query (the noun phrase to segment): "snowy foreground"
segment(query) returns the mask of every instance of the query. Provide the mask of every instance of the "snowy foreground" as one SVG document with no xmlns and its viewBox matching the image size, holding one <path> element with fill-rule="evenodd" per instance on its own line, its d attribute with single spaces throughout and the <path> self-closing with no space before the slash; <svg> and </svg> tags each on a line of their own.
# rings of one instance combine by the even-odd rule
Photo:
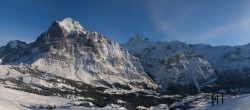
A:
<svg viewBox="0 0 250 110">
<path fill-rule="evenodd" d="M 28 109 L 21 105 L 36 105 L 45 104 L 60 105 L 66 104 L 69 100 L 62 98 L 54 97 L 50 97 L 42 96 L 25 92 L 15 90 L 7 88 L 5 88 L 2 84 L 0 87 L 1 89 L 0 94 L 0 109 L 3 110 L 23 110 Z"/>
<path fill-rule="evenodd" d="M 118 106 L 120 105 L 111 104 L 103 108 L 99 108 L 95 107 L 88 108 L 83 106 L 73 106 L 81 103 L 83 102 L 78 101 L 74 101 L 71 99 L 62 98 L 54 96 L 43 96 L 25 92 L 6 88 L 1 83 L 0 88 L 0 110 L 24 110 L 35 109 L 39 109 L 39 107 L 47 107 L 49 106 L 53 107 L 57 107 L 53 110 L 59 109 L 58 110 L 64 109 L 62 110 L 69 110 L 67 109 L 73 110 L 77 110 L 81 109 L 88 110 L 94 110 L 98 109 L 107 110 L 123 110 L 126 108 L 122 107 Z"/>
<path fill-rule="evenodd" d="M 249 110 L 250 98 L 250 94 L 244 94 L 246 95 L 234 96 L 232 97 L 227 99 L 222 105 L 220 101 L 219 105 L 216 105 L 216 102 L 215 105 L 216 106 L 211 106 L 211 104 L 201 105 L 196 108 L 192 109 L 193 110 Z"/>
<path fill-rule="evenodd" d="M 77 99 L 69 99 L 56 96 L 47 96 L 39 95 L 22 91 L 12 89 L 4 87 L 7 85 L 3 84 L 0 84 L 0 110 L 41 110 L 39 109 L 45 110 L 49 109 L 58 110 L 127 110 L 126 108 L 116 104 L 109 104 L 106 106 L 102 108 L 97 107 L 93 104 L 91 102 L 85 101 L 80 101 Z M 144 109 L 157 110 L 164 110 L 168 109 L 168 108 L 167 104 L 159 104 L 159 105 L 148 108 L 142 106 L 138 106 L 137 109 L 141 109 L 146 110 Z"/>
<path fill-rule="evenodd" d="M 72 99 L 68 99 L 55 96 L 43 96 L 25 92 L 11 89 L 7 88 L 5 88 L 3 84 L 0 84 L 0 90 L 1 88 L 0 95 L 0 109 L 3 110 L 19 110 L 36 109 L 40 109 L 41 106 L 46 107 L 50 106 L 53 107 L 57 107 L 53 109 L 55 110 L 60 109 L 67 110 L 71 109 L 76 110 L 94 110 L 98 109 L 105 110 L 124 110 L 127 109 L 118 105 L 112 104 L 111 104 L 103 108 L 98 108 L 93 105 L 89 104 L 93 107 L 78 106 L 83 102 L 79 101 L 75 101 Z M 225 101 L 223 104 L 219 103 L 219 105 L 211 106 L 211 101 L 203 96 L 208 97 L 208 95 L 201 94 L 194 96 L 190 96 L 186 98 L 179 102 L 177 102 L 173 104 L 168 107 L 167 104 L 160 104 L 160 105 L 148 108 L 141 106 L 137 107 L 137 109 L 152 110 L 168 109 L 172 106 L 176 106 L 181 105 L 185 102 L 192 100 L 194 101 L 192 101 L 196 107 L 191 109 L 194 110 L 249 110 L 250 94 L 248 94 L 237 96 L 227 96 Z"/>
</svg>

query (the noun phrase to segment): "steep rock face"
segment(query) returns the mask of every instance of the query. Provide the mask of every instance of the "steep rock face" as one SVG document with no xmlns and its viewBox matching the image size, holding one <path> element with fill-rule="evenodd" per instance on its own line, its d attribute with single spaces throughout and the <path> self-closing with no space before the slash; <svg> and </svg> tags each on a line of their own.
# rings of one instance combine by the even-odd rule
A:
<svg viewBox="0 0 250 110">
<path fill-rule="evenodd" d="M 65 29 L 60 25 L 58 21 L 54 21 L 50 27 L 47 32 L 43 33 L 42 35 L 37 38 L 36 43 L 40 44 L 39 43 L 41 44 L 39 45 L 43 45 L 43 44 L 52 42 L 57 41 L 63 39 L 64 39 L 70 34 L 65 30 L 67 29 Z"/>
<path fill-rule="evenodd" d="M 129 40 L 123 47 L 129 50 L 131 53 L 139 58 L 146 72 L 160 85 L 161 85 L 163 90 L 177 92 L 191 92 L 200 91 L 200 87 L 202 87 L 206 83 L 215 79 L 214 71 L 209 63 L 204 59 L 202 54 L 201 54 L 184 43 L 178 41 L 168 42 L 150 42 L 147 38 L 143 39 L 137 36 Z M 179 86 L 184 89 L 179 89 L 178 86 Z"/>
<path fill-rule="evenodd" d="M 233 87 L 238 86 L 242 87 L 246 86 L 249 87 L 250 85 L 250 81 L 249 83 L 250 77 L 250 67 L 249 63 L 250 59 L 250 45 L 236 46 L 232 47 L 228 46 L 213 46 L 209 45 L 199 44 L 197 45 L 192 45 L 192 47 L 203 53 L 205 58 L 210 62 L 216 73 L 219 77 L 218 82 L 221 86 L 228 87 Z"/>
<path fill-rule="evenodd" d="M 47 73 L 51 73 L 56 75 L 65 77 L 66 78 L 84 82 L 90 84 L 94 86 L 103 86 L 111 88 L 129 89 L 138 88 L 142 89 L 147 88 L 155 89 L 157 86 L 147 75 L 142 68 L 138 58 L 130 55 L 128 51 L 121 48 L 118 43 L 108 40 L 103 36 L 95 32 L 86 31 L 79 23 L 80 22 L 75 21 L 70 18 L 65 18 L 62 22 L 58 21 L 53 22 L 53 23 L 48 30 L 40 35 L 35 42 L 29 44 L 25 47 L 27 52 L 29 50 L 28 54 L 17 54 L 21 56 L 17 61 L 9 60 L 2 57 L 4 61 L 8 64 L 13 64 L 17 65 L 23 63 L 31 67 Z M 1 52 L 3 55 L 9 54 Z"/>
</svg>

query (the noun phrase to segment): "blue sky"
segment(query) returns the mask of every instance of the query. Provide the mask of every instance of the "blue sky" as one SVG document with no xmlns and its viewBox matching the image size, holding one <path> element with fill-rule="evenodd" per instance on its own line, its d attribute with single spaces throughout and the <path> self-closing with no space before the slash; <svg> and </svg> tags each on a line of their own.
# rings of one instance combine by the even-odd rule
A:
<svg viewBox="0 0 250 110">
<path fill-rule="evenodd" d="M 105 35 L 108 39 L 116 41 L 120 43 L 124 43 L 134 36 L 138 34 L 144 37 L 148 37 L 152 41 L 168 41 L 177 40 L 191 44 L 204 43 L 214 45 L 241 45 L 250 43 L 250 0 L 0 0 L 0 46 L 4 45 L 11 40 L 20 40 L 28 42 L 28 43 L 34 41 L 43 32 L 47 30 L 51 23 L 55 20 L 61 20 L 67 17 L 70 17 L 78 21 L 88 30 L 96 31 L 101 34 Z"/>
</svg>

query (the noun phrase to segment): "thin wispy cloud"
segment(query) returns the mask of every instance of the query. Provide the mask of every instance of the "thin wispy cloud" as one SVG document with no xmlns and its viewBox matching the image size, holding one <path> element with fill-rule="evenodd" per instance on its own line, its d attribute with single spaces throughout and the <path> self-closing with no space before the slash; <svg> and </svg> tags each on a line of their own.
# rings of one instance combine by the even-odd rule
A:
<svg viewBox="0 0 250 110">
<path fill-rule="evenodd" d="M 213 29 L 208 32 L 203 34 L 202 36 L 204 36 L 199 40 L 206 40 L 217 37 L 221 37 L 222 36 L 218 36 L 221 34 L 232 30 L 239 29 L 249 29 L 250 27 L 250 18 L 249 18 L 242 20 L 238 21 L 228 24 L 223 25 L 219 27 Z"/>
<path fill-rule="evenodd" d="M 159 0 L 161 1 L 151 1 L 149 4 L 149 8 L 150 18 L 152 21 L 157 31 L 162 32 L 165 36 L 166 37 L 172 37 L 172 39 L 179 39 L 182 35 L 182 28 L 185 27 L 185 22 L 188 17 L 196 10 L 199 9 L 199 6 L 197 5 L 186 6 L 182 4 L 182 5 L 177 8 L 176 5 L 179 4 L 178 1 L 163 1 Z"/>
<path fill-rule="evenodd" d="M 168 1 L 160 1 L 162 2 L 154 1 L 150 1 L 149 7 L 150 17 L 156 29 L 168 40 L 180 40 L 184 42 L 191 43 L 202 43 L 210 41 L 213 43 L 212 40 L 220 40 L 225 37 L 227 41 L 228 37 L 224 34 L 231 33 L 235 33 L 239 31 L 250 31 L 250 17 L 248 12 L 249 6 L 243 4 L 247 1 L 241 1 L 242 4 L 241 7 L 245 7 L 245 9 L 237 9 L 237 8 L 230 10 L 224 7 L 219 7 L 222 3 L 218 5 L 214 5 L 215 2 L 210 3 L 206 2 L 198 2 L 200 3 L 195 2 L 185 3 L 176 1 L 178 2 Z M 244 41 L 248 40 L 250 43 L 250 38 L 245 39 L 247 33 L 236 36 L 230 36 L 234 39 L 236 39 L 232 37 L 244 38 Z M 247 42 L 241 42 L 234 40 L 233 45 L 245 43 Z M 237 12 L 237 15 L 228 17 L 231 13 L 233 15 Z M 232 2 L 229 6 L 234 6 Z M 224 17 L 223 19 L 223 15 L 227 15 Z M 217 9 L 212 9 L 215 7 Z M 227 4 L 222 4 L 225 5 Z"/>
</svg>

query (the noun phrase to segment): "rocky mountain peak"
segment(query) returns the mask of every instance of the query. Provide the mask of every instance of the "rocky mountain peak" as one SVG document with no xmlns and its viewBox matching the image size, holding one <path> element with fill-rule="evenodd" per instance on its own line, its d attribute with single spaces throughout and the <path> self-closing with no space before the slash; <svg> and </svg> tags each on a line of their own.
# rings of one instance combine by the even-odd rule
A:
<svg viewBox="0 0 250 110">
<path fill-rule="evenodd" d="M 24 42 L 17 40 L 11 40 L 13 41 L 9 41 L 7 45 L 8 47 L 13 49 L 14 48 L 19 48 L 17 47 L 25 48 L 26 45 L 28 45 Z"/>
<path fill-rule="evenodd" d="M 168 43 L 171 45 L 185 45 L 186 47 L 186 44 L 177 40 L 175 40 Z"/>
<path fill-rule="evenodd" d="M 149 43 L 150 42 L 148 38 L 146 38 L 148 37 L 144 38 L 138 35 L 137 35 L 133 37 L 126 43 Z"/>
<path fill-rule="evenodd" d="M 79 22 L 74 20 L 71 18 L 65 18 L 64 20 L 60 21 L 54 21 L 46 32 L 42 33 L 37 39 L 36 44 L 46 44 L 57 41 L 61 40 L 65 40 L 66 39 L 70 36 L 78 36 L 85 33 L 84 30 L 84 29 Z"/>
<path fill-rule="evenodd" d="M 35 42 L 28 44 L 28 47 L 25 49 L 20 49 L 20 53 L 13 53 L 1 48 L 0 49 L 0 58 L 2 58 L 4 64 L 20 64 L 29 65 L 33 68 L 35 68 L 40 71 L 53 74 L 69 79 L 80 81 L 94 86 L 98 86 L 110 88 L 124 88 L 129 89 L 138 88 L 143 89 L 145 88 L 156 89 L 157 85 L 147 75 L 144 70 L 141 66 L 139 59 L 130 54 L 128 51 L 121 48 L 119 44 L 114 41 L 108 40 L 102 35 L 101 35 L 96 32 L 89 31 L 85 31 L 78 21 L 74 21 L 72 18 L 67 18 L 62 21 L 54 21 L 47 31 L 43 33 L 39 36 Z M 15 48 L 15 43 L 11 43 Z"/>
<path fill-rule="evenodd" d="M 35 43 L 37 47 L 37 45 L 39 46 L 52 43 L 63 39 L 66 39 L 70 33 L 64 28 L 60 25 L 60 22 L 56 21 L 54 21 L 46 32 L 42 33 L 37 39 Z"/>
<path fill-rule="evenodd" d="M 59 20 L 59 24 L 64 28 L 64 30 L 65 28 L 68 33 L 72 33 L 76 32 L 79 33 L 84 31 L 84 29 L 79 22 L 72 19 L 73 18 L 67 17 L 69 18 L 66 18 L 60 22 Z"/>
<path fill-rule="evenodd" d="M 16 60 L 17 59 L 22 55 L 27 54 L 27 53 L 26 49 L 28 48 L 28 44 L 27 44 L 24 42 L 18 40 L 15 40 L 8 42 L 9 43 L 5 46 L 0 48 L 0 58 L 2 58 L 2 62 L 5 63 L 7 60 L 7 62 Z"/>
</svg>

